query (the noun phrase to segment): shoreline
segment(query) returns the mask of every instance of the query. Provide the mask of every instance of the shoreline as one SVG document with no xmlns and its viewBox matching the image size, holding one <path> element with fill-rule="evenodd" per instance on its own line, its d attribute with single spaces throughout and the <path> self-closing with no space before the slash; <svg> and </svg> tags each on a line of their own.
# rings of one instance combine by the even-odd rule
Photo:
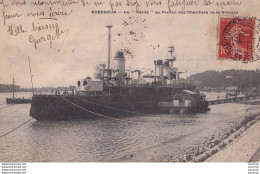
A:
<svg viewBox="0 0 260 174">
<path fill-rule="evenodd" d="M 250 127 L 243 133 L 225 148 L 221 149 L 222 150 L 208 158 L 205 162 L 259 162 L 260 160 L 260 134 L 259 136 L 260 121 L 258 120 L 255 124 Z"/>
<path fill-rule="evenodd" d="M 247 117 L 239 124 L 235 127 L 231 127 L 229 131 L 224 133 L 224 135 L 220 135 L 212 136 L 212 138 L 206 142 L 197 147 L 195 147 L 188 151 L 178 157 L 174 157 L 172 156 L 168 162 L 250 162 L 259 161 L 260 157 L 260 138 L 259 133 L 260 121 L 260 113 L 252 115 L 250 115 Z"/>
<path fill-rule="evenodd" d="M 120 158 L 111 160 L 111 162 L 143 162 L 147 161 L 154 162 L 208 162 L 207 160 L 211 157 L 217 154 L 230 146 L 246 132 L 254 126 L 260 124 L 260 112 L 255 112 L 257 113 L 252 113 L 245 116 L 243 120 L 241 120 L 235 124 L 227 128 L 219 130 L 218 133 L 210 135 L 196 145 L 192 146 L 187 146 L 185 150 L 179 154 L 176 155 L 176 151 L 180 148 L 174 144 L 174 140 L 165 142 L 159 145 L 156 145 L 146 149 L 128 154 L 125 155 Z M 248 103 L 259 106 L 260 102 L 258 98 L 257 100 L 247 101 L 241 101 L 241 103 Z M 189 135 L 182 137 L 177 138 L 187 138 L 191 135 Z M 164 153 L 160 154 L 161 149 L 164 149 Z M 258 157 L 256 153 L 254 159 Z M 251 157 L 254 155 L 250 153 Z M 201 129 L 196 131 L 202 131 Z M 222 162 L 225 162 L 224 158 Z M 255 131 L 255 133 L 260 131 Z M 258 143 L 258 148 L 260 145 Z M 256 148 L 254 152 L 256 152 Z M 183 146 L 183 144 L 180 145 Z M 260 154 L 260 148 L 259 151 Z"/>
</svg>

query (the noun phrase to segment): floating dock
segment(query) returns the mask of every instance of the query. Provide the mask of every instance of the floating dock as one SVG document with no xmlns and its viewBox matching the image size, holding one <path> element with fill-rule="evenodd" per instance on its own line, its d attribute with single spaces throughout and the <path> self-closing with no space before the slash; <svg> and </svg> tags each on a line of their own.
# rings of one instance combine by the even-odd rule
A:
<svg viewBox="0 0 260 174">
<path fill-rule="evenodd" d="M 245 96 L 241 97 L 237 97 L 224 99 L 219 99 L 207 101 L 209 102 L 209 105 L 213 105 L 220 104 L 229 103 L 243 101 L 249 100 L 256 99 L 256 96 Z"/>
</svg>

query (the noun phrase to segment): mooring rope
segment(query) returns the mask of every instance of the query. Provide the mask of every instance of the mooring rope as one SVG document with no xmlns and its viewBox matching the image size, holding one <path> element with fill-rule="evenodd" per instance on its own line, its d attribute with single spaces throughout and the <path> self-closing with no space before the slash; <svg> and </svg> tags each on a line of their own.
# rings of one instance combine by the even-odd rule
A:
<svg viewBox="0 0 260 174">
<path fill-rule="evenodd" d="M 114 120 L 122 122 L 127 122 L 137 124 L 150 124 L 165 125 L 174 125 L 176 124 L 167 123 L 163 123 L 147 122 L 143 122 L 133 121 L 121 119 L 111 117 L 101 114 L 91 111 L 80 106 L 74 103 L 63 97 L 62 97 L 64 100 L 77 107 L 85 111 L 101 117 L 106 118 L 112 120 Z"/>
<path fill-rule="evenodd" d="M 138 115 L 140 114 L 142 115 L 155 116 L 153 114 L 143 113 L 130 111 L 116 108 L 100 104 L 93 102 L 83 99 L 82 99 L 78 97 L 74 97 L 76 96 L 73 97 L 83 101 L 96 105 L 106 108 L 112 109 L 113 110 L 117 110 L 123 112 L 135 114 L 139 114 Z"/>
<path fill-rule="evenodd" d="M 32 118 L 24 122 L 18 126 L 7 132 L 0 136 L 0 139 L 14 131 L 21 127 L 27 123 L 34 119 L 35 118 Z M 57 98 L 56 100 L 51 103 L 45 108 L 37 114 L 33 117 L 36 117 L 46 110 L 60 98 Z"/>
</svg>

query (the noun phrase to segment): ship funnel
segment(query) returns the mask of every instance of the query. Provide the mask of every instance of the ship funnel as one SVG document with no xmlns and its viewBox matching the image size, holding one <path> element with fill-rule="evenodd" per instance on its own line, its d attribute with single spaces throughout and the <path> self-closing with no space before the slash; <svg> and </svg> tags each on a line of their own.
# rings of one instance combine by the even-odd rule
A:
<svg viewBox="0 0 260 174">
<path fill-rule="evenodd" d="M 168 60 L 169 62 L 169 66 L 172 67 L 173 67 L 173 61 L 177 60 L 176 59 L 176 56 L 174 54 L 174 46 L 170 46 L 168 47 L 169 49 L 168 53 L 169 52 L 170 53 L 170 57 L 165 60 Z"/>
<path fill-rule="evenodd" d="M 124 86 L 125 82 L 125 60 L 124 53 L 120 51 L 117 51 L 115 54 L 115 55 L 113 59 L 113 78 L 119 86 Z M 115 80 L 116 79 L 118 80 Z"/>
<path fill-rule="evenodd" d="M 120 51 L 117 51 L 115 54 L 115 55 L 113 59 L 113 70 L 118 71 L 118 75 L 119 77 L 123 77 L 123 76 L 125 73 L 125 60 L 124 53 Z"/>
<path fill-rule="evenodd" d="M 155 75 L 162 77 L 163 75 L 164 68 L 163 67 L 163 60 L 156 60 L 154 61 L 155 69 Z"/>
</svg>

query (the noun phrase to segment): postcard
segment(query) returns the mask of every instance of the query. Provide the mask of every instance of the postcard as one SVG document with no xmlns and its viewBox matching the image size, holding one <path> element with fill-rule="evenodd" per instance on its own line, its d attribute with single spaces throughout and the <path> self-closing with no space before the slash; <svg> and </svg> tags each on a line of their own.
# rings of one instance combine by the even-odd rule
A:
<svg viewBox="0 0 260 174">
<path fill-rule="evenodd" d="M 260 90 L 260 0 L 82 0 L 0 0 L 1 13 L 0 22 L 0 54 L 0 160 L 8 171 L 8 162 L 192 162 L 259 162 Z M 19 168 L 22 173 L 23 163 Z"/>
</svg>

